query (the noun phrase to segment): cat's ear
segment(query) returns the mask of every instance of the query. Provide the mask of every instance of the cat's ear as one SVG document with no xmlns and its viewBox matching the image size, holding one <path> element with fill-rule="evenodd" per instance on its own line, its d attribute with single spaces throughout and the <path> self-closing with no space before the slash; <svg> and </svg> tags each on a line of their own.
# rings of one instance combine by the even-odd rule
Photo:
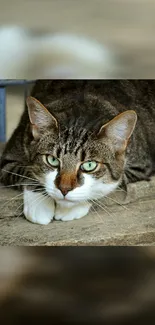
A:
<svg viewBox="0 0 155 325">
<path fill-rule="evenodd" d="M 134 130 L 137 120 L 137 116 L 136 112 L 132 110 L 128 110 L 120 114 L 114 118 L 109 122 L 101 127 L 101 128 L 98 134 L 99 137 L 105 137 L 109 138 L 114 146 L 116 151 L 121 152 L 123 152 L 126 148 L 129 140 Z"/>
<path fill-rule="evenodd" d="M 28 109 L 29 117 L 31 124 L 32 128 L 32 132 L 33 136 L 35 139 L 39 138 L 42 132 L 49 127 L 56 129 L 58 129 L 58 123 L 56 119 L 38 100 L 33 97 L 29 96 L 26 101 Z"/>
</svg>

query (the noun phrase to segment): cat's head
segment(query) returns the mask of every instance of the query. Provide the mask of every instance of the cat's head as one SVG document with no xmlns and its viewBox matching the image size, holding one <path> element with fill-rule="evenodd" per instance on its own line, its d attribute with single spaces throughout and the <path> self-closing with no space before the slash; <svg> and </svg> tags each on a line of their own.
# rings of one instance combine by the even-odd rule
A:
<svg viewBox="0 0 155 325">
<path fill-rule="evenodd" d="M 47 193 L 57 201 L 70 202 L 75 203 L 79 201 L 85 201 L 91 199 L 96 199 L 107 195 L 116 189 L 122 178 L 125 162 L 125 154 L 128 143 L 136 124 L 137 116 L 135 112 L 131 110 L 123 112 L 108 122 L 97 129 L 80 123 L 80 117 L 73 123 L 69 123 L 65 126 L 54 116 L 39 101 L 32 97 L 28 97 L 27 103 L 33 139 L 31 143 L 31 158 L 33 175 L 44 187 Z"/>
</svg>

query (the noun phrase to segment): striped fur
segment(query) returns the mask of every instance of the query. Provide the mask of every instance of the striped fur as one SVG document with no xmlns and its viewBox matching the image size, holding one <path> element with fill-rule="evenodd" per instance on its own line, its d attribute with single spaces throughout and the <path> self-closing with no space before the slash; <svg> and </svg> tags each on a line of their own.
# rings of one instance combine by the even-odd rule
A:
<svg viewBox="0 0 155 325">
<path fill-rule="evenodd" d="M 154 126 L 155 116 L 155 81 L 140 81 L 118 80 L 105 81 L 85 80 L 42 80 L 36 82 L 31 95 L 37 99 L 51 114 L 58 124 L 58 129 L 48 123 L 47 126 L 40 126 L 40 136 L 37 140 L 32 137 L 32 127 L 26 106 L 18 126 L 9 140 L 3 153 L 0 166 L 1 170 L 0 180 L 6 185 L 15 185 L 34 190 L 36 189 L 45 190 L 47 194 L 53 196 L 56 201 L 61 199 L 60 187 L 64 192 L 68 186 L 69 192 L 68 197 L 72 200 L 78 201 L 93 199 L 106 195 L 116 188 L 116 184 L 125 184 L 139 180 L 148 180 L 154 172 L 155 144 L 155 130 Z M 102 138 L 98 136 L 100 129 L 115 117 L 126 110 L 135 110 L 138 117 L 137 125 L 133 134 L 130 139 L 127 150 L 115 150 L 116 141 L 115 137 L 108 136 L 103 133 Z M 43 155 L 49 154 L 58 158 L 61 162 L 61 168 L 57 171 L 55 180 L 52 185 L 52 194 L 50 188 L 50 173 L 54 173 L 54 169 L 43 162 Z M 83 162 L 89 160 L 94 160 L 99 162 L 99 167 L 95 172 L 88 174 L 82 172 L 79 166 Z M 49 174 L 48 189 L 46 184 L 47 178 Z"/>
</svg>

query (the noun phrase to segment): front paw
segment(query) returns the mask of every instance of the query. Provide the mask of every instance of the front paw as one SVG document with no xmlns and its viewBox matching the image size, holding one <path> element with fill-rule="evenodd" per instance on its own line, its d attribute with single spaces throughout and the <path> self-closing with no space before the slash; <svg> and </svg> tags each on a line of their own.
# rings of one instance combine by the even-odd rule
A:
<svg viewBox="0 0 155 325">
<path fill-rule="evenodd" d="M 62 206 L 64 205 L 59 206 L 58 204 L 56 207 L 55 215 L 54 219 L 58 221 L 70 221 L 79 219 L 83 217 L 88 214 L 89 210 L 91 206 L 91 204 L 82 204 L 67 208 Z"/>
<path fill-rule="evenodd" d="M 55 205 L 53 200 L 52 199 L 48 197 L 44 197 L 43 194 L 34 192 L 28 190 L 24 190 L 24 214 L 27 220 L 31 221 L 30 222 L 42 225 L 48 225 L 52 220 L 54 216 L 55 209 Z"/>
</svg>

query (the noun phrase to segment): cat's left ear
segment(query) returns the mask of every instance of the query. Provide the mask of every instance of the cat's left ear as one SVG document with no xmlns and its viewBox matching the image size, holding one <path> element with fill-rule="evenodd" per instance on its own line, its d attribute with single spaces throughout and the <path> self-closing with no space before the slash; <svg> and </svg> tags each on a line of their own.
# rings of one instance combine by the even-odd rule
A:
<svg viewBox="0 0 155 325">
<path fill-rule="evenodd" d="M 31 123 L 32 129 L 32 133 L 34 138 L 36 139 L 40 137 L 43 131 L 49 127 L 53 128 L 54 129 L 58 129 L 58 123 L 55 117 L 47 110 L 43 104 L 41 104 L 38 100 L 33 97 L 29 96 L 26 101 L 28 108 L 29 118 Z"/>
<path fill-rule="evenodd" d="M 136 112 L 132 110 L 128 110 L 120 114 L 114 118 L 109 122 L 101 127 L 99 131 L 98 136 L 100 138 L 106 137 L 111 140 L 111 142 L 115 149 L 115 151 L 121 152 L 125 151 L 126 148 L 129 140 L 134 130 L 137 120 L 137 116 Z"/>
</svg>

